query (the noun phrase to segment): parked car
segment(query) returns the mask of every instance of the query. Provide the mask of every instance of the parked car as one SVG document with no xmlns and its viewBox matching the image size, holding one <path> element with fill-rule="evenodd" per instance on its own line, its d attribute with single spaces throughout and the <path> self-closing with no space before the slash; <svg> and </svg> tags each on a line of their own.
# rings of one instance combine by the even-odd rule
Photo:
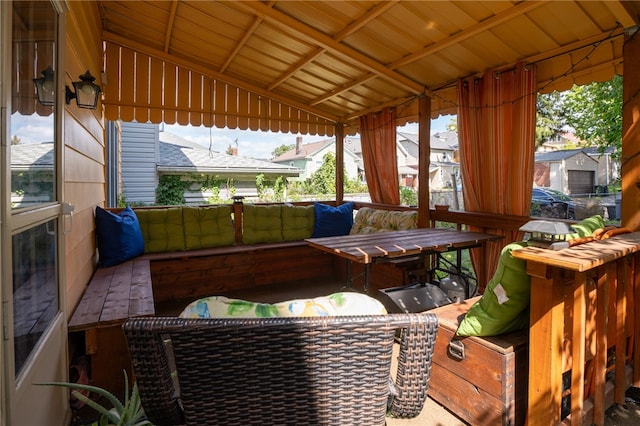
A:
<svg viewBox="0 0 640 426">
<path fill-rule="evenodd" d="M 532 215 L 539 216 L 545 216 L 543 213 L 551 208 L 558 206 L 562 207 L 567 219 L 576 219 L 575 208 L 575 202 L 571 197 L 559 191 L 548 188 L 538 187 L 534 187 L 532 195 Z"/>
</svg>

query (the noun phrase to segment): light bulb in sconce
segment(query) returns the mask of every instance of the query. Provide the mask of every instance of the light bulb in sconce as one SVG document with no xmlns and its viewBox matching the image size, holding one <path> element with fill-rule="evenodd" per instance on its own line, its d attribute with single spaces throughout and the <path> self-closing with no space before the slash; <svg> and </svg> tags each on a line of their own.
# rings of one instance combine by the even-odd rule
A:
<svg viewBox="0 0 640 426">
<path fill-rule="evenodd" d="M 46 106 L 54 106 L 56 93 L 55 88 L 55 74 L 52 67 L 48 66 L 45 70 L 41 71 L 41 77 L 33 79 L 36 90 L 36 94 L 39 104 Z"/>
<path fill-rule="evenodd" d="M 94 83 L 95 79 L 88 70 L 85 74 L 79 76 L 80 80 L 72 83 L 75 89 L 75 94 L 67 85 L 66 90 L 66 100 L 68 105 L 74 97 L 79 108 L 96 109 L 99 96 L 102 88 Z"/>
</svg>

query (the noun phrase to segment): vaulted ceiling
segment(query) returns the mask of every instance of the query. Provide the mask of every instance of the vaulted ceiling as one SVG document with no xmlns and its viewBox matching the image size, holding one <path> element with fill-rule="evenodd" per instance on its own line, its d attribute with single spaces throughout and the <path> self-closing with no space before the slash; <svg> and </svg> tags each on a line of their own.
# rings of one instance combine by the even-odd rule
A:
<svg viewBox="0 0 640 426">
<path fill-rule="evenodd" d="M 519 62 L 537 66 L 539 92 L 569 89 L 572 85 L 608 80 L 615 74 L 622 74 L 623 39 L 640 23 L 640 2 L 620 1 L 333 1 L 108 1 L 98 1 L 106 45 L 105 66 L 108 82 L 105 86 L 105 113 L 107 117 L 246 129 L 276 130 L 331 135 L 336 122 L 346 124 L 349 134 L 358 129 L 358 116 L 390 106 L 397 106 L 398 124 L 417 120 L 417 99 L 425 94 L 431 98 L 432 116 L 457 112 L 456 84 L 459 79 L 495 69 L 508 68 Z"/>
</svg>

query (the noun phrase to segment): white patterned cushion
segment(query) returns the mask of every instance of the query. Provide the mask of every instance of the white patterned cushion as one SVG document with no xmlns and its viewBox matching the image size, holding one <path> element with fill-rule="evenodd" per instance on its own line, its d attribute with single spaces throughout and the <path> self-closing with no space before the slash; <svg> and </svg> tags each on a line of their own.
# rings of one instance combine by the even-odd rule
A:
<svg viewBox="0 0 640 426">
<path fill-rule="evenodd" d="M 309 299 L 298 299 L 271 304 L 259 303 L 237 299 L 233 299 L 222 296 L 212 296 L 200 299 L 189 304 L 179 316 L 183 318 L 221 318 L 225 317 L 244 318 L 289 317 L 341 316 L 348 315 L 382 315 L 387 313 L 381 302 L 369 296 L 360 293 L 350 292 L 341 292 L 325 296 Z"/>
</svg>

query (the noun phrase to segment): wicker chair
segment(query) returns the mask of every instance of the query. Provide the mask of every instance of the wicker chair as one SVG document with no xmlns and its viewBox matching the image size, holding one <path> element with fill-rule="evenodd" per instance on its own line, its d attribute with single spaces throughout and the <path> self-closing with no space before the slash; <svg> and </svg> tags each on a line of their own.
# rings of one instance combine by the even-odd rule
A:
<svg viewBox="0 0 640 426">
<path fill-rule="evenodd" d="M 250 319 L 189 319 L 154 317 L 140 317 L 127 320 L 123 327 L 127 339 L 142 403 L 149 420 L 158 425 L 186 424 L 193 425 L 384 425 L 390 391 L 393 342 L 399 342 L 398 366 L 395 383 L 396 394 L 390 406 L 390 415 L 409 418 L 419 415 L 426 398 L 438 322 L 434 313 L 356 316 Z"/>
</svg>

